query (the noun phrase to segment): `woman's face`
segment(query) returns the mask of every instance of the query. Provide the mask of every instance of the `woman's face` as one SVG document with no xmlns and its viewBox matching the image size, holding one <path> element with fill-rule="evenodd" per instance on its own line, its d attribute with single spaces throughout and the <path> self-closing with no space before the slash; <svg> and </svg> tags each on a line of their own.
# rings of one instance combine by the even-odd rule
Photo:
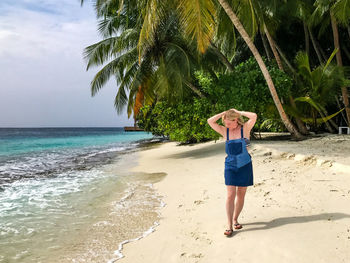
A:
<svg viewBox="0 0 350 263">
<path fill-rule="evenodd" d="M 230 128 L 233 129 L 237 127 L 238 125 L 238 120 L 236 117 L 234 120 L 230 120 L 226 119 L 224 120 L 224 124 L 226 128 Z"/>
</svg>

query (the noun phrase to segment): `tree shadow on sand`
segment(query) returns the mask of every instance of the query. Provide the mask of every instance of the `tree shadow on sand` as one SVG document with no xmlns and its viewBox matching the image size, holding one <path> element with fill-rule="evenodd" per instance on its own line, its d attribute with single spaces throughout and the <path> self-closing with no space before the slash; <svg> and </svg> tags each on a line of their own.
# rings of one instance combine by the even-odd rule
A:
<svg viewBox="0 0 350 263">
<path fill-rule="evenodd" d="M 240 231 L 249 232 L 247 231 L 265 230 L 290 224 L 296 224 L 307 223 L 317 221 L 333 221 L 342 219 L 346 218 L 350 218 L 350 214 L 338 213 L 322 213 L 322 214 L 306 216 L 284 217 L 279 218 L 264 222 L 255 222 L 244 224 L 246 226 L 252 225 L 250 226 L 261 225 L 259 226 L 247 229 L 243 229 Z"/>
<path fill-rule="evenodd" d="M 221 153 L 224 154 L 225 152 L 225 142 L 217 142 L 217 143 L 209 145 L 207 145 L 198 149 L 188 150 L 184 152 L 166 155 L 162 157 L 165 159 L 169 158 L 173 159 L 177 159 L 190 158 L 194 159 L 207 158 L 212 156 L 216 156 L 216 155 Z"/>
</svg>

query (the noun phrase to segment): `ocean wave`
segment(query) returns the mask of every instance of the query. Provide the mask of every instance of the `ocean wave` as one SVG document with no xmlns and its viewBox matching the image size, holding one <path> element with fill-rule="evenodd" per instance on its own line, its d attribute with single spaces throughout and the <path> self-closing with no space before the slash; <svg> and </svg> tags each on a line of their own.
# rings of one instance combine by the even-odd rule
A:
<svg viewBox="0 0 350 263">
<path fill-rule="evenodd" d="M 51 152 L 47 151 L 37 153 L 33 153 L 29 156 L 18 156 L 10 158 L 6 161 L 0 162 L 0 185 L 3 188 L 18 180 L 44 178 L 60 176 L 65 173 L 67 173 L 82 170 L 88 170 L 94 167 L 101 166 L 110 163 L 116 159 L 120 153 L 134 149 L 137 145 L 133 143 L 125 143 L 102 147 L 62 150 L 56 150 Z"/>
</svg>

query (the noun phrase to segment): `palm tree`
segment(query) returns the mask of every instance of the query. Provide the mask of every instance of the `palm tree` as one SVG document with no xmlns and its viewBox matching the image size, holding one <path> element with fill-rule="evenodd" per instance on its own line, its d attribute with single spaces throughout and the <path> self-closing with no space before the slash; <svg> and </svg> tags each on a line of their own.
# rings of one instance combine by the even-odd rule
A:
<svg viewBox="0 0 350 263">
<path fill-rule="evenodd" d="M 285 71 L 284 67 L 281 60 L 279 53 L 280 52 L 285 61 L 294 74 L 294 69 L 278 47 L 272 35 L 277 29 L 279 24 L 282 17 L 286 15 L 285 10 L 281 9 L 282 8 L 276 9 L 281 6 L 285 8 L 286 4 L 278 1 L 267 1 L 254 1 L 250 2 L 250 5 L 246 7 L 251 13 L 250 17 L 254 17 L 254 19 L 248 19 L 256 22 L 255 27 L 253 24 L 252 28 L 259 27 L 261 28 L 260 31 L 263 32 L 262 37 L 263 39 L 263 34 L 265 34 L 268 40 L 269 45 L 275 58 L 278 67 L 281 71 Z M 299 131 L 303 134 L 309 134 L 303 122 L 297 117 L 295 117 L 295 121 L 298 127 Z M 289 101 L 292 107 L 296 110 L 296 106 L 292 95 L 289 96 Z M 247 20 L 243 18 L 243 23 Z M 290 2 L 289 2 L 287 6 L 290 6 Z M 240 5 L 241 10 L 243 5 Z"/>
<path fill-rule="evenodd" d="M 230 18 L 235 27 L 246 43 L 253 54 L 253 55 L 257 61 L 260 68 L 263 74 L 268 86 L 272 97 L 282 120 L 288 131 L 297 138 L 302 138 L 302 136 L 297 130 L 291 122 L 288 117 L 283 108 L 277 93 L 270 75 L 266 66 L 262 59 L 260 54 L 255 46 L 253 42 L 243 27 L 241 23 L 236 15 L 233 11 L 231 7 L 226 0 L 218 0 L 220 4 Z"/>
<path fill-rule="evenodd" d="M 212 0 L 201 1 L 197 0 L 190 1 L 186 0 L 177 0 L 179 11 L 180 9 L 180 20 L 186 35 L 197 41 L 198 50 L 203 53 L 207 49 L 214 34 L 215 23 L 217 7 Z M 302 136 L 294 126 L 289 119 L 283 108 L 268 70 L 252 40 L 242 25 L 237 16 L 233 11 L 231 7 L 226 0 L 218 0 L 218 2 L 226 13 L 245 42 L 253 54 L 258 63 L 266 81 L 273 99 L 283 123 L 291 134 L 297 138 L 302 138 Z M 147 22 L 149 20 L 148 16 L 153 18 L 152 22 L 155 24 L 159 23 L 162 12 L 155 8 L 160 4 L 161 0 L 149 0 L 145 11 L 148 15 L 143 24 L 144 35 L 152 35 L 154 31 L 154 26 Z M 143 46 L 145 42 L 145 38 L 140 38 L 139 46 Z M 169 4 L 173 1 L 165 1 Z"/>
<path fill-rule="evenodd" d="M 195 68 L 202 67 L 194 49 L 185 40 L 178 31 L 178 21 L 172 9 L 165 10 L 162 17 L 153 28 L 152 34 L 145 37 L 144 23 L 148 19 L 143 19 L 141 1 L 111 1 L 101 0 L 96 2 L 96 12 L 101 18 L 98 29 L 105 39 L 86 48 L 85 55 L 88 62 L 87 67 L 103 65 L 108 62 L 96 75 L 91 83 L 91 91 L 93 96 L 102 88 L 111 77 L 115 77 L 119 86 L 115 101 L 115 107 L 120 114 L 127 103 L 129 117 L 133 110 L 135 118 L 140 108 L 144 103 L 151 103 L 155 98 L 173 101 L 181 97 L 184 92 L 183 88 L 187 87 L 200 97 L 204 96 L 200 90 L 191 83 L 191 76 Z M 210 56 L 210 52 L 203 58 L 208 66 L 214 65 L 218 69 L 223 67 L 224 62 L 217 57 Z"/>
<path fill-rule="evenodd" d="M 316 0 L 314 4 L 316 7 L 314 12 L 312 15 L 312 21 L 314 25 L 319 24 L 322 20 L 322 18 L 327 18 L 326 22 L 331 25 L 332 29 L 333 35 L 334 48 L 338 50 L 336 57 L 338 66 L 343 66 L 339 40 L 338 27 L 338 20 L 343 24 L 348 25 L 350 18 L 350 2 L 347 0 Z M 347 87 L 341 87 L 343 102 L 344 102 L 347 119 L 348 126 L 350 127 L 350 113 L 349 98 L 348 94 Z"/>
<path fill-rule="evenodd" d="M 295 59 L 297 66 L 299 75 L 301 80 L 298 84 L 304 92 L 304 96 L 296 98 L 295 101 L 305 103 L 311 106 L 311 116 L 313 116 L 313 123 L 316 124 L 317 113 L 321 116 L 321 120 L 326 124 L 327 129 L 331 132 L 333 132 L 332 127 L 328 124 L 328 120 L 337 130 L 338 126 L 330 119 L 333 117 L 343 110 L 341 110 L 334 114 L 327 116 L 326 106 L 335 102 L 334 97 L 328 94 L 337 94 L 341 86 L 350 84 L 349 80 L 344 78 L 343 67 L 333 65 L 331 62 L 335 55 L 337 50 L 335 50 L 328 60 L 326 64 L 323 64 L 312 70 L 309 62 L 309 58 L 305 52 L 299 52 Z M 300 116 L 300 110 L 292 110 L 293 112 Z M 307 119 L 306 117 L 301 119 Z"/>
</svg>

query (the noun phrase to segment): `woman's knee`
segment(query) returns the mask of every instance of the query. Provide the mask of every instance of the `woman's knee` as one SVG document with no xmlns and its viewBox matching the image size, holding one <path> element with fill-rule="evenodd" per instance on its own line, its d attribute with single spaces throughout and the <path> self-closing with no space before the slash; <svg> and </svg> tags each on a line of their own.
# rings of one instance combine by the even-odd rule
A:
<svg viewBox="0 0 350 263">
<path fill-rule="evenodd" d="M 233 187 L 227 187 L 227 199 L 230 200 L 234 200 L 236 196 L 236 189 Z"/>
<path fill-rule="evenodd" d="M 234 201 L 236 196 L 236 194 L 234 193 L 228 193 L 227 196 L 227 200 Z"/>
<path fill-rule="evenodd" d="M 244 200 L 246 192 L 246 187 L 238 187 L 236 195 L 237 199 Z"/>
</svg>

